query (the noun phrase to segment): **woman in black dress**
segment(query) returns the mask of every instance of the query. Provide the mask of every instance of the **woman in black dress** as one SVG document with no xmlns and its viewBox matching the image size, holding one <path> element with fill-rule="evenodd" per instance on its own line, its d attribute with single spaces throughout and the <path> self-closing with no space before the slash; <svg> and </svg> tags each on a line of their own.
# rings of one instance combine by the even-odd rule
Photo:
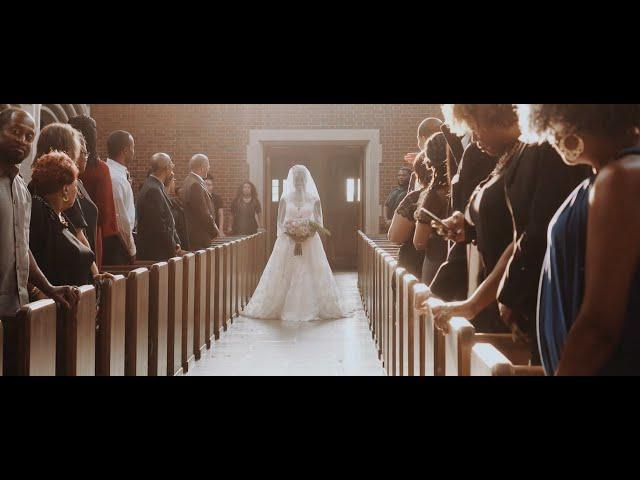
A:
<svg viewBox="0 0 640 480">
<path fill-rule="evenodd" d="M 472 320 L 480 331 L 490 333 L 508 330 L 531 344 L 533 355 L 538 356 L 534 332 L 536 299 L 538 292 L 538 282 L 547 243 L 546 233 L 550 220 L 569 194 L 590 173 L 585 169 L 573 169 L 567 166 L 550 144 L 528 145 L 519 141 L 521 134 L 513 104 L 446 104 L 443 109 L 449 123 L 460 133 L 471 130 L 474 140 L 485 153 L 500 158 L 493 172 L 474 192 L 465 213 L 457 212 L 445 222 L 448 230 L 438 229 L 450 239 L 457 242 L 477 244 L 481 259 L 482 283 L 466 301 L 448 303 L 433 310 L 437 324 L 445 328 L 445 323 L 451 316 L 461 316 Z"/>
<path fill-rule="evenodd" d="M 238 189 L 235 199 L 233 200 L 231 208 L 232 212 L 232 235 L 251 235 L 256 234 L 261 227 L 260 217 L 261 213 L 261 206 L 257 196 L 257 191 L 253 183 L 246 180 Z"/>
<path fill-rule="evenodd" d="M 413 168 L 416 177 L 415 188 L 402 200 L 395 213 L 388 234 L 388 239 L 392 242 L 401 246 L 399 253 L 398 265 L 405 268 L 409 272 L 419 279 L 422 277 L 422 268 L 425 255 L 424 250 L 420 251 L 416 249 L 413 243 L 413 239 L 415 230 L 415 213 L 418 206 L 418 202 L 423 191 L 426 191 L 432 180 L 432 172 L 426 163 L 426 151 L 422 151 L 415 159 Z"/>
<path fill-rule="evenodd" d="M 65 152 L 75 164 L 80 176 L 86 170 L 88 156 L 86 142 L 82 134 L 68 124 L 56 123 L 49 125 L 42 130 L 38 139 L 37 146 L 36 159 L 53 151 Z M 98 209 L 85 188 L 81 180 L 77 179 L 77 193 L 75 201 L 65 213 L 78 240 L 95 252 L 98 218 Z M 92 279 L 111 278 L 111 274 L 100 274 L 95 262 L 91 267 Z"/>
<path fill-rule="evenodd" d="M 95 261 L 95 256 L 91 249 L 77 238 L 74 227 L 69 218 L 64 212 L 69 210 L 76 201 L 78 190 L 77 186 L 78 168 L 66 153 L 55 151 L 37 159 L 33 166 L 31 186 L 33 190 L 30 226 L 30 248 L 44 275 L 53 283 L 79 286 L 94 283 L 91 268 Z"/>
<path fill-rule="evenodd" d="M 447 257 L 447 242 L 433 231 L 431 227 L 431 219 L 420 208 L 424 208 L 440 218 L 446 218 L 448 211 L 450 188 L 447 170 L 447 142 L 444 134 L 440 133 L 431 138 L 428 142 L 426 148 L 426 156 L 428 165 L 433 172 L 431 184 L 422 193 L 418 201 L 418 209 L 415 214 L 416 223 L 413 241 L 416 250 L 425 252 L 421 279 L 426 285 L 430 285 L 438 270 Z"/>
</svg>

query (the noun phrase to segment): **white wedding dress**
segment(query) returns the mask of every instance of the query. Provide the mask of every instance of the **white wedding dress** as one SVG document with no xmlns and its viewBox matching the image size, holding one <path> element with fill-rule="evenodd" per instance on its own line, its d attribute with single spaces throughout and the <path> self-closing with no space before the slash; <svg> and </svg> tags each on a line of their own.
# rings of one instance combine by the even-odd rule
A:
<svg viewBox="0 0 640 480">
<path fill-rule="evenodd" d="M 315 320 L 338 319 L 346 316 L 339 291 L 325 253 L 321 239 L 317 233 L 302 243 L 302 256 L 294 256 L 295 241 L 284 233 L 284 225 L 290 219 L 310 219 L 323 226 L 322 210 L 317 188 L 307 168 L 298 164 L 290 170 L 280 202 L 278 216 L 278 234 L 272 254 L 249 304 L 244 308 L 243 315 L 250 318 L 265 319 L 275 319 L 290 322 L 306 322 Z"/>
</svg>

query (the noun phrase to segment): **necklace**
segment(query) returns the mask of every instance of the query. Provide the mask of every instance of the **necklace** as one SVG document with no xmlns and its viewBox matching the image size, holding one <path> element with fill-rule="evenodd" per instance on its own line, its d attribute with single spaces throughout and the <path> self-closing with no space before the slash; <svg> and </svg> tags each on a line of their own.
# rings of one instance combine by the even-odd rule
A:
<svg viewBox="0 0 640 480">
<path fill-rule="evenodd" d="M 518 140 L 507 152 L 502 155 L 498 161 L 494 170 L 493 175 L 499 174 L 510 162 L 519 148 L 523 144 Z"/>
</svg>

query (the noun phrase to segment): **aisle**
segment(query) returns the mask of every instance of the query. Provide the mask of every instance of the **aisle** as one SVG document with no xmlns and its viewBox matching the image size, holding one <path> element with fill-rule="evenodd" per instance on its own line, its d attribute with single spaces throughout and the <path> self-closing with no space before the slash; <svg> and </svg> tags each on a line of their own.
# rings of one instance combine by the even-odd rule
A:
<svg viewBox="0 0 640 480">
<path fill-rule="evenodd" d="M 336 273 L 336 280 L 349 310 L 357 310 L 350 318 L 297 324 L 241 318 L 237 319 L 206 354 L 187 375 L 196 376 L 333 376 L 383 376 L 384 371 L 378 359 L 375 347 L 362 306 L 357 288 L 357 273 Z"/>
</svg>

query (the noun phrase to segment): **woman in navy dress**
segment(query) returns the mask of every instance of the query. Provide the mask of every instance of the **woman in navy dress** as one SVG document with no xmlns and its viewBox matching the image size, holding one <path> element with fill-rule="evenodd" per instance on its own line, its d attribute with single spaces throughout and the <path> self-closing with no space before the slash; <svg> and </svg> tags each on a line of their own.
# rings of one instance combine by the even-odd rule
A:
<svg viewBox="0 0 640 480">
<path fill-rule="evenodd" d="M 567 199 L 550 224 L 548 234 L 548 247 L 541 276 L 538 304 L 538 339 L 544 368 L 548 375 L 640 375 L 640 211 L 637 207 L 640 196 L 640 104 L 538 104 L 518 106 L 521 123 L 533 136 L 551 141 L 567 163 L 572 165 L 585 164 L 593 168 L 594 176 L 584 181 Z"/>
</svg>

